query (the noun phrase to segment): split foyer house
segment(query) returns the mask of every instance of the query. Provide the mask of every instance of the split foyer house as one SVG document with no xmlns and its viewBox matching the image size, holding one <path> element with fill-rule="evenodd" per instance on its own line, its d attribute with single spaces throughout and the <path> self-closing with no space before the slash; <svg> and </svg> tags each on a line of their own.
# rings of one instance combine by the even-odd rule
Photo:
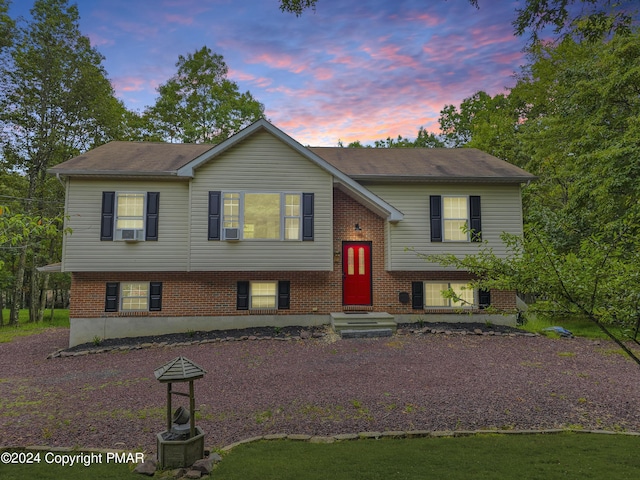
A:
<svg viewBox="0 0 640 480">
<path fill-rule="evenodd" d="M 414 253 L 475 253 L 484 241 L 498 254 L 506 252 L 500 238 L 501 232 L 522 233 L 521 185 L 535 177 L 515 166 L 475 149 L 382 149 L 312 148 L 303 146 L 264 119 L 260 120 L 218 145 L 135 142 L 111 142 L 49 169 L 65 183 L 67 225 L 73 232 L 65 236 L 60 270 L 72 273 L 70 347 L 99 338 L 155 335 L 164 333 L 264 326 L 330 324 L 331 315 L 353 312 L 385 313 L 397 322 L 469 320 L 468 314 L 484 315 L 487 304 L 503 313 L 491 321 L 513 322 L 516 303 L 514 291 L 480 292 L 465 288 L 471 278 L 468 273 L 425 262 Z M 464 301 L 457 303 L 442 296 L 441 291 L 453 288 Z"/>
</svg>

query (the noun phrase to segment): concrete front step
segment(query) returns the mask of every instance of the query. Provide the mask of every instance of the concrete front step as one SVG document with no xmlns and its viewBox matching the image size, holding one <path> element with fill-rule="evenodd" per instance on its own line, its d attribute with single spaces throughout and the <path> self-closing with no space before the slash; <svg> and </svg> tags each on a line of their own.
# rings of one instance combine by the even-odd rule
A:
<svg viewBox="0 0 640 480">
<path fill-rule="evenodd" d="M 345 331 L 353 332 L 358 330 L 367 331 L 367 335 L 374 336 L 374 331 L 380 331 L 380 336 L 388 336 L 397 330 L 397 325 L 393 316 L 385 312 L 338 312 L 336 313 L 331 313 L 331 320 L 332 328 L 338 333 Z M 352 332 L 347 335 L 353 335 Z"/>
<path fill-rule="evenodd" d="M 386 337 L 390 337 L 393 335 L 393 331 L 389 328 L 378 328 L 374 329 L 358 329 L 354 330 L 344 329 L 339 331 L 341 338 L 369 338 Z"/>
</svg>

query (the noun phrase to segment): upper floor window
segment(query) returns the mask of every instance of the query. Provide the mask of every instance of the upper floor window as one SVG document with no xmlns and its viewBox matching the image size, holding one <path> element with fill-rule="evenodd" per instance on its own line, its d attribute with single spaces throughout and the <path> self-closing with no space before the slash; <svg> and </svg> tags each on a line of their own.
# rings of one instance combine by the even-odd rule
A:
<svg viewBox="0 0 640 480">
<path fill-rule="evenodd" d="M 301 193 L 264 193 L 242 192 L 224 192 L 222 196 L 223 228 L 222 235 L 225 240 L 253 239 L 260 240 L 301 240 Z"/>
<path fill-rule="evenodd" d="M 443 239 L 446 241 L 468 241 L 468 197 L 443 197 Z"/>
<path fill-rule="evenodd" d="M 144 231 L 144 221 L 145 203 L 146 193 L 122 193 L 118 192 L 116 195 L 116 239 L 130 240 L 138 239 L 142 239 Z"/>
<path fill-rule="evenodd" d="M 432 195 L 430 198 L 430 218 L 431 242 L 456 242 L 481 241 L 481 219 L 480 196 L 446 196 Z"/>
<path fill-rule="evenodd" d="M 102 192 L 101 233 L 100 240 L 122 240 L 129 241 L 158 240 L 159 200 L 159 192 Z"/>
<path fill-rule="evenodd" d="M 314 193 L 272 192 L 232 192 L 210 191 L 208 201 L 208 240 L 263 240 L 314 241 Z"/>
</svg>

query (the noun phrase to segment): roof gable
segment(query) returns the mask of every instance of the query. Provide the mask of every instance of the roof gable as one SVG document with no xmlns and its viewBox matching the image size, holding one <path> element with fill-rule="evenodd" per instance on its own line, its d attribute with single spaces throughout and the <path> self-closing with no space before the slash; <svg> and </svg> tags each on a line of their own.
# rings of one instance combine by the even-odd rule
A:
<svg viewBox="0 0 640 480">
<path fill-rule="evenodd" d="M 355 199 L 393 223 L 403 218 L 403 214 L 394 207 L 374 194 L 334 166 L 304 146 L 264 119 L 260 119 L 226 140 L 181 167 L 177 172 L 178 177 L 194 177 L 196 169 L 259 131 L 266 131 L 284 143 L 305 158 L 318 166 L 332 175 L 336 184 Z"/>
</svg>

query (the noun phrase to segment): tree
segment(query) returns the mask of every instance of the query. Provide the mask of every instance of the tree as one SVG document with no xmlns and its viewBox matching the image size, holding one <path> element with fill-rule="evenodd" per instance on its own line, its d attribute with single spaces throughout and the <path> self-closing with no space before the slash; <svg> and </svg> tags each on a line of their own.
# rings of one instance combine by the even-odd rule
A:
<svg viewBox="0 0 640 480">
<path fill-rule="evenodd" d="M 205 46 L 193 54 L 189 54 L 185 57 L 181 55 L 176 63 L 177 73 L 164 84 L 158 88 L 159 96 L 154 106 L 148 109 L 146 113 L 150 121 L 152 134 L 168 140 L 189 143 L 217 143 L 236 133 L 243 128 L 264 116 L 264 107 L 249 92 L 239 93 L 237 84 L 227 79 L 228 68 L 221 55 L 215 54 Z"/>
<path fill-rule="evenodd" d="M 445 143 L 439 136 L 427 131 L 421 126 L 415 140 L 403 137 L 399 135 L 395 138 L 388 137 L 384 139 L 374 141 L 373 148 L 440 148 L 445 147 Z M 348 143 L 347 148 L 368 148 L 358 140 Z M 340 140 L 337 145 L 341 147 L 344 146 Z"/>
<path fill-rule="evenodd" d="M 640 185 L 640 31 L 634 31 L 580 42 L 568 36 L 555 45 L 537 45 L 531 51 L 532 62 L 521 74 L 517 84 L 508 95 L 508 115 L 515 127 L 513 135 L 525 167 L 540 178 L 524 189 L 525 209 L 524 237 L 504 237 L 511 254 L 499 259 L 487 247 L 478 254 L 459 258 L 453 256 L 429 257 L 430 260 L 469 271 L 477 275 L 476 287 L 512 289 L 537 295 L 538 300 L 532 309 L 539 314 L 555 318 L 578 315 L 593 321 L 615 340 L 608 327 L 616 325 L 632 333 L 635 340 L 640 326 Z M 469 145 L 476 143 L 477 136 L 492 142 L 486 131 L 467 127 L 494 110 L 492 100 L 476 105 L 470 122 L 460 122 Z"/>
<path fill-rule="evenodd" d="M 640 34 L 636 31 L 628 35 L 617 34 L 600 42 L 576 42 L 569 37 L 556 46 L 537 47 L 533 53 L 534 62 L 524 73 L 509 95 L 524 106 L 519 132 L 522 148 L 529 154 L 527 169 L 541 178 L 529 190 L 530 204 L 536 206 L 529 211 L 529 221 L 538 223 L 555 238 L 557 248 L 568 250 L 580 244 L 583 238 L 606 231 L 615 232 L 619 223 L 628 221 L 637 215 L 637 199 L 640 192 L 638 165 L 640 161 L 640 95 Z"/>
<path fill-rule="evenodd" d="M 569 317 L 581 317 L 593 322 L 640 365 L 640 360 L 608 327 L 614 324 L 626 331 L 628 336 L 635 339 L 640 325 L 640 276 L 637 269 L 639 259 L 637 251 L 629 252 L 629 244 L 639 247 L 638 237 L 625 230 L 618 231 L 614 240 L 593 235 L 584 238 L 576 251 L 563 253 L 553 249 L 553 241 L 537 225 L 528 225 L 524 237 L 504 234 L 503 240 L 507 246 L 508 255 L 500 258 L 485 244 L 477 254 L 460 257 L 453 255 L 430 255 L 418 254 L 420 258 L 473 273 L 476 279 L 472 282 L 473 288 L 488 290 L 494 289 L 515 290 L 521 293 L 537 295 L 538 300 L 530 306 L 529 313 L 554 320 Z"/>
<path fill-rule="evenodd" d="M 27 179 L 26 189 L 19 196 L 24 198 L 23 211 L 14 213 L 24 215 L 25 219 L 41 218 L 44 225 L 61 214 L 63 203 L 62 188 L 58 181 L 46 175 L 47 168 L 118 136 L 126 110 L 116 98 L 101 62 L 103 58 L 90 44 L 89 39 L 81 35 L 78 22 L 79 18 L 77 6 L 68 4 L 67 0 L 36 0 L 31 11 L 32 21 L 17 27 L 0 68 L 0 139 L 2 150 L 2 167 L 8 171 L 18 172 Z M 32 279 L 38 278 L 34 262 L 47 261 L 48 253 L 57 251 L 47 238 L 41 238 L 36 229 L 23 237 L 16 262 L 10 323 L 16 324 L 27 266 Z M 31 290 L 33 304 L 39 292 Z"/>
<path fill-rule="evenodd" d="M 10 46 L 12 42 L 14 33 L 15 23 L 8 15 L 9 1 L 7 0 L 0 0 L 0 53 L 3 48 Z"/>
</svg>

